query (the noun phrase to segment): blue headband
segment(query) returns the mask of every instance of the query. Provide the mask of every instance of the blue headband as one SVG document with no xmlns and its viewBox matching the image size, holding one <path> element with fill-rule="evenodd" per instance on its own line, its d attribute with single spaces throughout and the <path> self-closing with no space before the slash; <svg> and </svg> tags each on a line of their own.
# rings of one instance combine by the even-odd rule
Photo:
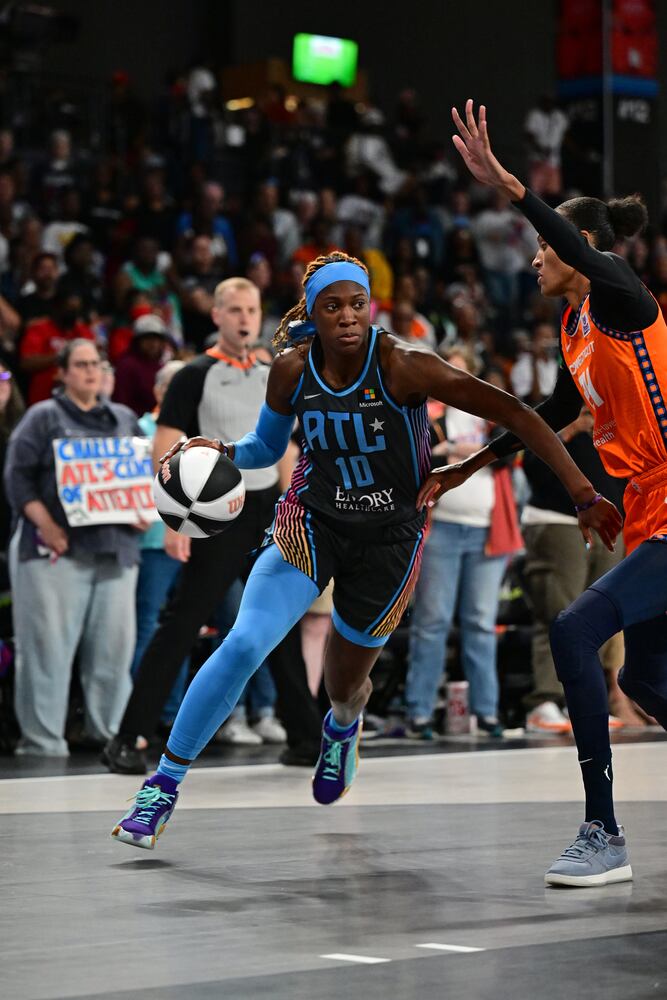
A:
<svg viewBox="0 0 667 1000">
<path fill-rule="evenodd" d="M 325 265 L 317 270 L 307 281 L 305 287 L 306 306 L 308 316 L 312 316 L 312 311 L 316 298 L 323 289 L 336 282 L 348 280 L 359 284 L 366 292 L 370 299 L 370 287 L 367 273 L 358 265 L 347 261 L 337 261 Z"/>
</svg>

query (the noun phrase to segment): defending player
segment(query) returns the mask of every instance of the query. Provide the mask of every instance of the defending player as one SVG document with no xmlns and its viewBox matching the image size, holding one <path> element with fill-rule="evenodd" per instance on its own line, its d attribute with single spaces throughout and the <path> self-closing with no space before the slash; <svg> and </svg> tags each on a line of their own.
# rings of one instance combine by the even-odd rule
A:
<svg viewBox="0 0 667 1000">
<path fill-rule="evenodd" d="M 274 525 L 249 577 L 235 627 L 194 678 L 177 717 L 158 771 L 139 792 L 134 806 L 113 830 L 113 837 L 135 846 L 152 848 L 176 803 L 178 782 L 232 710 L 248 678 L 333 577 L 335 581 L 333 627 L 325 658 L 325 681 L 332 707 L 324 720 L 321 752 L 313 780 L 313 795 L 319 803 L 333 803 L 348 790 L 356 771 L 362 712 L 372 689 L 369 675 L 380 650 L 401 618 L 418 575 L 424 537 L 426 495 L 440 479 L 429 474 L 429 435 L 425 402 L 428 395 L 514 430 L 552 467 L 581 511 L 582 530 L 595 529 L 610 548 L 620 528 L 620 515 L 607 500 L 591 505 L 596 492 L 540 417 L 513 397 L 445 363 L 435 354 L 407 347 L 392 336 L 369 325 L 370 291 L 367 271 L 360 262 L 340 252 L 313 261 L 304 278 L 305 298 L 282 320 L 276 336 L 277 345 L 286 348 L 274 360 L 268 380 L 266 400 L 255 431 L 225 449 L 242 470 L 272 464 L 284 454 L 296 415 L 303 433 L 304 451 L 289 488 L 277 505 Z M 186 446 L 213 443 L 198 437 Z"/>
<path fill-rule="evenodd" d="M 558 676 L 563 684 L 579 756 L 586 796 L 585 820 L 574 842 L 547 871 L 546 883 L 585 886 L 628 880 L 632 877 L 623 830 L 617 826 L 613 806 L 607 692 L 597 650 L 615 633 L 624 630 L 626 660 L 618 679 L 622 690 L 667 729 L 667 477 L 667 327 L 655 300 L 624 259 L 611 252 L 618 239 L 640 232 L 646 222 L 646 210 L 638 196 L 608 202 L 586 197 L 571 199 L 553 211 L 501 166 L 490 149 L 484 106 L 475 121 L 472 101 L 467 101 L 465 124 L 454 108 L 453 117 L 460 134 L 452 139 L 474 177 L 509 197 L 538 230 L 538 248 L 534 263 L 543 296 L 562 296 L 568 301 L 562 317 L 561 346 L 564 361 L 552 397 L 537 408 L 549 425 L 558 430 L 576 417 L 583 400 L 594 416 L 594 443 L 609 474 L 630 480 L 624 496 L 626 558 L 559 615 L 551 630 L 551 643 Z M 508 433 L 465 463 L 459 473 L 467 474 L 520 446 L 516 437 Z"/>
</svg>

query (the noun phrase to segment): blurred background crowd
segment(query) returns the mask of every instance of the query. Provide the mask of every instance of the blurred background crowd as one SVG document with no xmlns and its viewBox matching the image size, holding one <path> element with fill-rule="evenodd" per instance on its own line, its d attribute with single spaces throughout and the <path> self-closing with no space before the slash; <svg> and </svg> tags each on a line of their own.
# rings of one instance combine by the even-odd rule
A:
<svg viewBox="0 0 667 1000">
<path fill-rule="evenodd" d="M 172 373 L 219 341 L 211 315 L 215 289 L 226 277 L 245 276 L 261 294 L 263 316 L 257 356 L 269 364 L 276 323 L 299 298 L 305 266 L 317 256 L 339 248 L 363 260 L 371 274 L 373 322 L 408 342 L 433 348 L 450 361 L 536 405 L 551 393 L 558 366 L 559 304 L 540 297 L 532 269 L 537 234 L 513 207 L 470 182 L 450 150 L 447 121 L 430 121 L 416 89 L 402 88 L 388 107 L 354 100 L 337 84 L 322 89 L 318 99 L 296 99 L 275 83 L 246 108 L 222 100 L 216 67 L 203 61 L 172 75 L 153 104 L 138 96 L 127 73 L 118 70 L 109 83 L 101 128 L 93 134 L 57 94 L 31 118 L 13 117 L 7 96 L 0 138 L 0 445 L 3 462 L 10 434 L 30 420 L 31 407 L 63 389 L 81 399 L 77 373 L 57 360 L 68 342 L 87 340 L 93 353 L 76 355 L 82 372 L 100 360 L 99 398 L 122 404 L 150 426 Z M 585 553 L 568 500 L 546 469 L 529 456 L 478 476 L 438 504 L 412 614 L 389 645 L 380 664 L 368 732 L 432 740 L 443 725 L 445 662 L 449 679 L 468 679 L 470 709 L 481 731 L 499 738 L 508 724 L 550 733 L 570 729 L 545 638 L 549 621 L 608 564 L 600 551 Z M 553 205 L 577 191 L 577 175 L 568 176 L 569 120 L 550 95 L 525 108 L 523 135 L 515 137 L 526 183 Z M 285 737 L 269 672 L 242 714 L 232 719 L 221 738 L 233 743 L 281 742 Z M 482 445 L 494 431 L 478 419 L 435 405 L 430 407 L 437 464 L 458 460 Z M 648 233 L 618 248 L 667 310 L 667 229 L 660 215 Z M 593 446 L 590 417 L 585 413 L 562 437 L 594 483 L 618 500 L 623 485 L 606 481 Z M 317 699 L 328 611 L 326 600 L 301 625 L 310 690 Z M 0 668 L 4 673 L 4 747 L 13 748 L 17 734 L 11 715 L 12 624 L 6 615 Z M 76 682 L 70 697 L 69 745 L 101 743 L 111 735 L 103 709 L 92 732 L 81 725 Z M 644 724 L 614 686 L 623 650 L 608 651 L 609 680 L 617 724 Z M 0 531 L 4 554 L 29 494 L 2 495 Z M 224 631 L 220 613 L 201 640 L 183 682 L 212 636 Z M 138 592 L 139 641 L 146 644 L 156 620 L 141 618 L 142 594 Z M 118 619 L 105 620 L 102 608 L 95 628 L 100 649 Z M 74 643 L 72 660 L 85 665 L 93 652 Z M 150 545 L 127 557 L 128 566 L 149 559 Z M 125 650 L 127 677 L 141 650 Z M 178 691 L 162 717 L 167 726 L 178 704 Z"/>
</svg>

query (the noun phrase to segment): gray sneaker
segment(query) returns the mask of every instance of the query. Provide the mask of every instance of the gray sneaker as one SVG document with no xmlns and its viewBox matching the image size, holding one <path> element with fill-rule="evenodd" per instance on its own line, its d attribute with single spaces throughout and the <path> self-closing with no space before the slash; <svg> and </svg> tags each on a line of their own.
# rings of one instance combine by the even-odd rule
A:
<svg viewBox="0 0 667 1000">
<path fill-rule="evenodd" d="M 613 836 L 606 833 L 602 824 L 598 821 L 591 821 L 580 826 L 576 840 L 561 855 L 552 865 L 545 875 L 545 884 L 551 885 L 579 887 L 598 886 L 619 882 L 632 880 L 632 871 L 629 861 L 623 827 L 619 827 L 619 836 Z"/>
</svg>

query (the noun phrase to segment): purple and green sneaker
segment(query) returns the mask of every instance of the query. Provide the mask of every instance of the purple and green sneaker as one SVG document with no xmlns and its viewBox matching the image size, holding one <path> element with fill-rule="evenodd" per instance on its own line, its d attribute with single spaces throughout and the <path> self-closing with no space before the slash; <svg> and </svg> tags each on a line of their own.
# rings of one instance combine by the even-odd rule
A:
<svg viewBox="0 0 667 1000">
<path fill-rule="evenodd" d="M 320 754 L 312 781 L 313 795 L 318 804 L 331 804 L 345 795 L 349 789 L 356 774 L 359 761 L 359 747 L 363 722 L 361 716 L 347 729 L 343 731 L 332 729 L 330 723 L 332 716 L 331 709 L 324 719 Z"/>
<path fill-rule="evenodd" d="M 114 828 L 110 836 L 123 843 L 143 849 L 153 850 L 157 839 L 163 831 L 175 807 L 178 796 L 178 783 L 168 776 L 159 773 L 145 781 L 135 798 L 135 803 Z"/>
</svg>

